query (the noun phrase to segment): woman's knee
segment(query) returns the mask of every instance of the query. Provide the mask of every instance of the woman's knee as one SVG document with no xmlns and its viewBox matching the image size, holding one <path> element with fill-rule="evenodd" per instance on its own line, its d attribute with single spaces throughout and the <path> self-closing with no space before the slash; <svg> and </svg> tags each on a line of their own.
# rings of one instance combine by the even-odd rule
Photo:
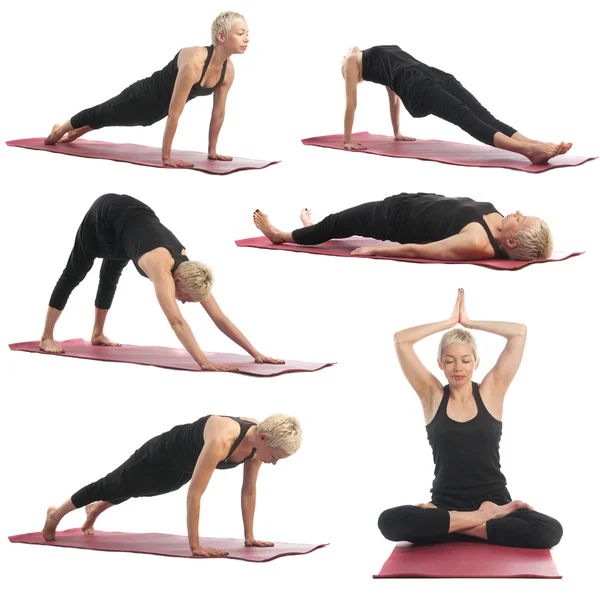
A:
<svg viewBox="0 0 600 600">
<path fill-rule="evenodd" d="M 538 548 L 548 549 L 557 545 L 561 540 L 563 533 L 563 528 L 559 521 L 551 517 L 546 517 L 543 526 L 538 533 L 536 541 L 538 542 Z"/>
<path fill-rule="evenodd" d="M 415 509 L 420 510 L 416 507 L 411 505 L 405 505 L 388 509 L 382 512 L 378 520 L 378 526 L 383 536 L 390 541 L 406 541 L 410 534 L 410 525 Z"/>
</svg>

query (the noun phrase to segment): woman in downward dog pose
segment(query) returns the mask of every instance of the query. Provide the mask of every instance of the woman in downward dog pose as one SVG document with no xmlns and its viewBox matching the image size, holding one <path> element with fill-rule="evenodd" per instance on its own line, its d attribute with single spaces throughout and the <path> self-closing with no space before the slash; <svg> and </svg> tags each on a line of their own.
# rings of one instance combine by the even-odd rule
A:
<svg viewBox="0 0 600 600">
<path fill-rule="evenodd" d="M 40 346 L 40 350 L 51 353 L 63 353 L 63 349 L 54 339 L 54 329 L 72 291 L 85 278 L 96 258 L 103 258 L 95 304 L 95 320 L 91 341 L 93 345 L 119 346 L 104 335 L 104 326 L 122 271 L 131 259 L 139 273 L 152 281 L 157 299 L 166 317 L 182 345 L 203 370 L 234 371 L 234 367 L 211 363 L 199 346 L 188 324 L 181 314 L 176 302 L 199 302 L 217 327 L 228 337 L 252 356 L 257 363 L 284 364 L 282 360 L 267 357 L 254 348 L 237 327 L 224 315 L 211 292 L 213 279 L 211 270 L 201 263 L 189 260 L 183 246 L 170 230 L 163 225 L 151 208 L 138 200 L 126 195 L 106 194 L 96 200 L 84 218 L 76 235 L 75 244 L 65 268 L 51 295 Z"/>
<path fill-rule="evenodd" d="M 162 158 L 164 166 L 191 168 L 192 164 L 171 157 L 171 150 L 179 119 L 187 102 L 196 97 L 214 94 L 213 107 L 209 130 L 208 159 L 231 161 L 231 157 L 218 154 L 216 149 L 219 133 L 224 120 L 227 95 L 234 80 L 234 68 L 230 58 L 234 54 L 244 54 L 248 44 L 248 26 L 244 17 L 236 12 L 226 12 L 220 14 L 212 24 L 212 45 L 207 47 L 190 47 L 181 49 L 169 64 L 151 76 L 136 82 L 108 101 L 78 113 L 62 125 L 56 124 L 44 142 L 48 145 L 71 142 L 92 130 L 113 126 L 149 126 L 168 116 L 165 127 L 162 148 Z"/>
<path fill-rule="evenodd" d="M 379 518 L 379 529 L 388 540 L 430 543 L 477 538 L 498 545 L 528 548 L 549 548 L 561 541 L 562 527 L 555 519 L 535 511 L 525 502 L 512 500 L 506 486 L 506 480 L 500 469 L 499 446 L 502 430 L 502 415 L 504 396 L 519 368 L 526 340 L 526 326 L 515 323 L 471 320 L 467 316 L 463 291 L 459 290 L 458 298 L 451 317 L 447 320 L 406 329 L 395 334 L 395 346 L 402 370 L 422 402 L 428 439 L 432 448 L 435 468 L 431 502 L 417 505 L 398 506 L 384 511 Z M 496 364 L 479 385 L 472 381 L 473 371 L 478 367 L 478 356 L 474 338 L 467 329 L 452 329 L 443 336 L 439 347 L 438 363 L 448 381 L 445 387 L 424 366 L 415 353 L 414 344 L 424 338 L 452 327 L 458 323 L 469 329 L 476 329 L 506 337 L 507 343 Z"/>
<path fill-rule="evenodd" d="M 276 464 L 279 460 L 289 457 L 299 449 L 301 441 L 301 426 L 294 417 L 277 413 L 260 422 L 250 419 L 210 415 L 190 424 L 180 425 L 149 440 L 118 468 L 101 479 L 82 488 L 57 508 L 49 507 L 42 535 L 48 541 L 54 540 L 57 527 L 64 516 L 77 508 L 85 507 L 87 516 L 81 530 L 87 535 L 93 535 L 95 521 L 102 512 L 133 497 L 145 497 L 161 495 L 178 489 L 190 481 L 187 497 L 187 526 L 190 550 L 193 555 L 201 557 L 226 557 L 227 552 L 200 545 L 199 522 L 201 500 L 215 469 L 231 469 L 243 463 L 242 506 L 245 546 L 273 546 L 272 542 L 263 542 L 255 540 L 253 527 L 256 495 L 256 483 L 259 470 L 263 463 Z"/>
<path fill-rule="evenodd" d="M 545 143 L 528 138 L 511 127 L 499 121 L 488 112 L 470 92 L 466 90 L 454 76 L 420 62 L 397 46 L 374 46 L 362 51 L 356 45 L 350 49 L 343 60 L 342 67 L 346 90 L 346 106 L 344 124 L 344 147 L 349 150 L 366 150 L 365 146 L 352 141 L 352 130 L 357 103 L 357 85 L 362 81 L 370 81 L 385 86 L 388 94 L 391 118 L 395 140 L 400 141 L 415 141 L 413 137 L 404 136 L 400 132 L 400 101 L 402 101 L 410 114 L 416 118 L 432 114 L 458 126 L 470 135 L 482 143 L 524 155 L 534 164 L 542 164 L 559 154 L 565 154 L 572 147 L 571 143 Z"/>
<path fill-rule="evenodd" d="M 503 258 L 526 261 L 547 258 L 551 255 L 553 244 L 551 232 L 546 222 L 536 217 L 524 215 L 518 211 L 505 217 L 489 202 L 479 202 L 463 197 L 451 198 L 436 194 L 419 193 L 415 194 L 402 193 L 380 201 L 366 203 L 328 216 L 320 222 L 313 225 L 310 211 L 304 208 L 300 217 L 304 226 L 291 232 L 284 232 L 274 227 L 265 213 L 257 209 L 253 216 L 255 225 L 273 244 L 292 243 L 303 245 L 317 245 L 333 239 L 346 238 L 354 235 L 398 242 L 396 246 L 366 246 L 355 249 L 351 254 L 362 256 L 382 256 L 464 261 Z"/>
</svg>

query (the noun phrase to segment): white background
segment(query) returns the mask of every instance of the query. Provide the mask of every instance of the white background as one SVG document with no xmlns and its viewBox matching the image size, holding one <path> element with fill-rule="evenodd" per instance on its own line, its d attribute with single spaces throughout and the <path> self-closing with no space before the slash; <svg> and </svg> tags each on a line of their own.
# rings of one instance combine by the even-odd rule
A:
<svg viewBox="0 0 600 600">
<path fill-rule="evenodd" d="M 596 77 L 598 48 L 591 2 L 426 2 L 304 3 L 294 5 L 264 2 L 155 4 L 112 0 L 101 3 L 36 2 L 10 6 L 3 20 L 3 140 L 46 135 L 54 123 L 107 98 L 167 63 L 182 46 L 210 43 L 210 23 L 219 11 L 233 8 L 247 14 L 252 38 L 246 55 L 235 57 L 236 74 L 219 143 L 220 153 L 283 161 L 267 169 L 221 177 L 140 167 L 2 147 L 4 291 L 2 295 L 3 501 L 0 537 L 41 529 L 47 505 L 61 502 L 81 486 L 113 469 L 150 436 L 212 412 L 261 418 L 279 410 L 299 416 L 306 432 L 299 454 L 261 472 L 255 532 L 259 539 L 332 543 L 326 550 L 260 565 L 228 560 L 199 561 L 1 544 L 4 588 L 21 598 L 204 597 L 326 596 L 398 598 L 400 594 L 505 597 L 507 593 L 562 598 L 595 585 L 597 466 L 598 162 L 536 175 L 497 169 L 476 169 L 303 147 L 300 138 L 342 132 L 344 101 L 340 59 L 350 45 L 398 44 L 421 60 L 453 73 L 499 118 L 537 139 L 574 142 L 573 155 L 598 154 Z M 566 534 L 553 553 L 563 581 L 371 580 L 393 548 L 375 527 L 379 511 L 394 505 L 427 501 L 433 470 L 419 403 L 397 366 L 391 338 L 394 330 L 448 317 L 458 288 L 464 286 L 470 317 L 526 322 L 530 337 L 522 367 L 506 398 L 501 461 L 512 495 L 561 520 Z M 7 343 L 39 339 L 49 295 L 66 261 L 79 222 L 94 199 L 105 192 L 127 193 L 147 202 L 186 245 L 190 256 L 212 265 L 216 274 L 215 297 L 261 352 L 287 358 L 338 361 L 338 365 L 316 373 L 261 379 L 226 374 L 192 373 L 9 352 Z M 235 248 L 234 239 L 255 236 L 251 212 L 260 206 L 284 229 L 296 228 L 301 207 L 312 207 L 315 217 L 403 191 L 426 191 L 492 201 L 501 211 L 540 215 L 552 225 L 558 250 L 588 249 L 585 256 L 510 273 L 470 267 L 345 259 Z M 126 344 L 178 345 L 153 296 L 150 284 L 127 267 L 107 324 L 107 334 Z M 101 516 L 99 529 L 185 534 L 185 489 L 163 497 L 131 501 Z M 241 470 L 216 474 L 202 502 L 200 530 L 206 536 L 242 537 L 239 505 Z M 57 329 L 57 338 L 90 337 L 98 265 L 73 294 Z M 355 130 L 391 134 L 384 89 L 365 83 L 360 88 Z M 211 100 L 199 98 L 186 107 L 173 147 L 205 151 Z M 402 132 L 411 136 L 471 142 L 464 132 L 433 117 L 413 121 L 404 110 Z M 197 306 L 182 309 L 206 351 L 235 351 Z M 88 138 L 160 146 L 163 123 L 148 128 L 105 129 Z M 502 340 L 480 332 L 480 381 L 502 349 Z M 436 335 L 417 347 L 426 364 L 435 370 Z M 77 527 L 83 519 L 82 510 L 64 519 L 63 528 Z"/>
</svg>

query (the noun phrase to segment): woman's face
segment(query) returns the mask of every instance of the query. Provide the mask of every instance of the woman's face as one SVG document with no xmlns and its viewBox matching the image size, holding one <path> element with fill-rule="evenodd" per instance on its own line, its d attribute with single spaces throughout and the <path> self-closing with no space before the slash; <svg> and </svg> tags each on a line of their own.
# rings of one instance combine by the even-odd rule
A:
<svg viewBox="0 0 600 600">
<path fill-rule="evenodd" d="M 291 456 L 282 450 L 282 449 L 270 447 L 266 442 L 266 440 L 260 439 L 256 449 L 256 456 L 261 462 L 275 465 L 280 460 Z"/>
<path fill-rule="evenodd" d="M 444 373 L 450 385 L 461 386 L 471 383 L 473 372 L 477 367 L 479 362 L 475 360 L 473 351 L 470 345 L 456 342 L 450 344 L 443 349 L 441 360 L 438 360 L 438 364 Z"/>
<path fill-rule="evenodd" d="M 233 54 L 242 54 L 246 51 L 249 41 L 249 31 L 247 22 L 242 20 L 235 23 L 227 33 L 224 40 L 224 43 L 227 49 Z"/>
</svg>

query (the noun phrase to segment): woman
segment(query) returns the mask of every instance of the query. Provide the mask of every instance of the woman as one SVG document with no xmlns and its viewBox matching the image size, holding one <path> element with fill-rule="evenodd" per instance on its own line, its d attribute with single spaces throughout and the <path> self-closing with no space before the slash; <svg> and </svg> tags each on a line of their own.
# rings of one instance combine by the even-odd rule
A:
<svg viewBox="0 0 600 600">
<path fill-rule="evenodd" d="M 571 143 L 552 144 L 530 139 L 509 126 L 495 119 L 452 75 L 422 63 L 397 46 L 376 46 L 362 51 L 356 45 L 348 51 L 342 62 L 342 73 L 345 79 L 346 93 L 346 106 L 344 124 L 344 147 L 349 150 L 366 150 L 365 145 L 351 141 L 352 129 L 357 103 L 357 84 L 362 81 L 370 81 L 386 86 L 394 135 L 396 141 L 415 141 L 412 137 L 405 136 L 400 133 L 400 99 L 413 117 L 418 118 L 432 114 L 458 126 L 480 142 L 524 155 L 534 164 L 542 164 L 557 155 L 566 153 L 573 147 Z"/>
<path fill-rule="evenodd" d="M 290 232 L 283 232 L 273 226 L 266 214 L 257 209 L 253 216 L 255 225 L 273 244 L 292 243 L 304 245 L 317 245 L 335 238 L 346 238 L 355 235 L 398 242 L 397 246 L 372 246 L 356 248 L 351 254 L 362 256 L 382 256 L 466 261 L 508 257 L 515 260 L 534 260 L 550 257 L 553 245 L 551 232 L 546 222 L 536 217 L 526 216 L 518 211 L 505 217 L 491 204 L 462 197 L 451 198 L 436 194 L 417 193 L 413 194 L 401 193 L 381 201 L 367 203 L 330 215 L 313 226 L 310 210 L 303 208 L 300 217 L 304 227 Z"/>
<path fill-rule="evenodd" d="M 257 363 L 284 364 L 282 360 L 270 358 L 257 351 L 241 332 L 223 313 L 211 293 L 213 278 L 211 270 L 201 263 L 189 260 L 182 244 L 160 221 L 152 209 L 138 200 L 127 195 L 107 194 L 97 199 L 83 219 L 76 236 L 75 243 L 67 264 L 51 295 L 40 350 L 51 353 L 63 353 L 63 349 L 54 339 L 54 329 L 72 291 L 85 278 L 96 258 L 103 258 L 95 304 L 95 320 L 91 342 L 95 345 L 119 346 L 104 335 L 104 325 L 115 294 L 118 281 L 125 266 L 131 260 L 139 273 L 152 281 L 159 304 L 179 340 L 202 370 L 233 371 L 233 367 L 211 363 L 199 346 L 189 326 L 181 314 L 176 302 L 199 302 L 219 329 L 252 356 Z"/>
<path fill-rule="evenodd" d="M 470 320 L 467 315 L 463 291 L 459 290 L 457 301 L 449 320 L 408 328 L 395 334 L 395 346 L 402 370 L 421 401 L 425 417 L 427 434 L 433 453 L 435 472 L 431 502 L 414 506 L 401 506 L 384 511 L 379 518 L 379 527 L 383 535 L 389 540 L 429 543 L 477 538 L 498 545 L 528 548 L 550 548 L 560 541 L 563 529 L 558 521 L 535 511 L 526 503 L 512 500 L 500 469 L 499 446 L 502 430 L 502 416 L 504 397 L 520 365 L 526 339 L 526 326 L 515 323 Z M 425 368 L 414 351 L 414 344 L 423 338 L 452 327 L 458 323 L 469 329 L 477 329 L 505 337 L 507 342 L 496 364 L 479 385 L 471 380 L 479 362 L 473 334 L 463 329 L 453 329 L 444 335 L 439 346 L 438 363 L 448 381 L 445 387 Z"/>
<path fill-rule="evenodd" d="M 246 546 L 273 546 L 274 543 L 257 541 L 254 536 L 253 526 L 258 472 L 263 463 L 274 464 L 298 451 L 301 441 L 301 428 L 296 418 L 287 415 L 275 414 L 260 422 L 256 420 L 212 415 L 206 416 L 193 423 L 179 426 L 149 440 L 118 468 L 101 479 L 82 488 L 60 506 L 48 508 L 42 536 L 48 541 L 54 540 L 57 527 L 64 516 L 74 510 L 85 506 L 87 517 L 81 529 L 87 535 L 93 535 L 95 521 L 102 512 L 133 497 L 155 496 L 175 491 L 190 481 L 187 498 L 187 525 L 190 550 L 193 555 L 201 557 L 224 557 L 227 552 L 201 546 L 198 532 L 201 499 L 215 469 L 229 469 L 244 463 L 242 491 L 242 513 Z"/>
<path fill-rule="evenodd" d="M 149 77 L 136 82 L 108 101 L 78 113 L 62 125 L 56 124 L 44 142 L 50 145 L 60 142 L 68 143 L 94 129 L 110 126 L 149 126 L 167 116 L 162 145 L 162 158 L 164 166 L 190 168 L 192 164 L 171 157 L 172 145 L 179 119 L 186 103 L 197 96 L 207 96 L 214 93 L 213 107 L 209 130 L 208 159 L 230 161 L 231 157 L 218 154 L 216 149 L 219 133 L 224 120 L 227 95 L 234 79 L 234 66 L 230 59 L 233 54 L 243 54 L 247 48 L 249 31 L 245 18 L 236 12 L 223 12 L 212 23 L 212 45 L 207 47 L 190 47 L 181 49 L 170 63 Z"/>
</svg>

